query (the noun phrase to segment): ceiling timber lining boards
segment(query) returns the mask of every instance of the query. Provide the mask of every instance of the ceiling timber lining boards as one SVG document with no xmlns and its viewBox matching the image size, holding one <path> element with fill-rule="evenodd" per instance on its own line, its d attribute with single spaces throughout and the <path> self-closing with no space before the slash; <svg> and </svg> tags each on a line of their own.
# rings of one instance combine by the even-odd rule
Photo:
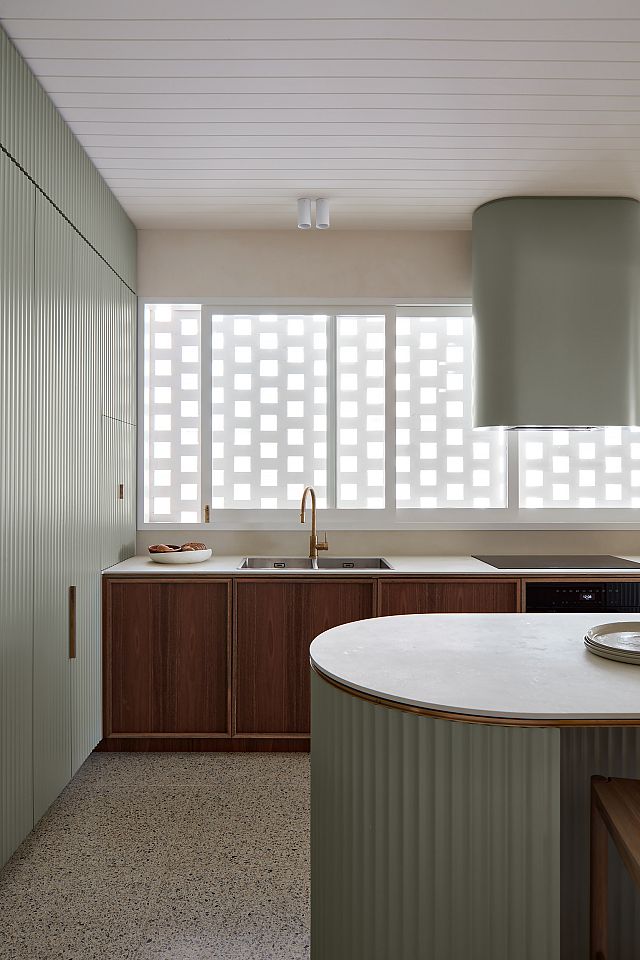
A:
<svg viewBox="0 0 640 960">
<path fill-rule="evenodd" d="M 549 0 L 536 4 L 490 0 L 479 6 L 471 0 L 397 0 L 390 19 L 387 0 L 331 0 L 320 7 L 291 0 L 180 0 L 112 0 L 0 0 L 0 21 L 138 227 L 295 228 L 295 198 L 306 195 L 330 197 L 333 229 L 469 229 L 472 210 L 487 199 L 514 194 L 639 194 L 640 187 L 640 9 L 628 0 L 603 6 L 593 0 L 567 0 L 560 8 Z"/>
</svg>

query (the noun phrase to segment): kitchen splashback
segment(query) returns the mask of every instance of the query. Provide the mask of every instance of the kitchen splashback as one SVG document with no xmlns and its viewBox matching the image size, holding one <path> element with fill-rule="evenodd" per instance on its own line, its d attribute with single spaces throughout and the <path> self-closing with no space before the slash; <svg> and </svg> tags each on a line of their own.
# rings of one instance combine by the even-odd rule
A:
<svg viewBox="0 0 640 960">
<path fill-rule="evenodd" d="M 547 530 L 512 530 L 372 531 L 328 530 L 330 552 L 335 555 L 464 556 L 483 554 L 517 554 L 530 556 L 537 554 L 609 554 L 631 556 L 640 555 L 640 531 L 614 530 L 551 531 Z M 190 540 L 202 540 L 218 555 L 299 555 L 308 548 L 308 534 L 305 530 L 271 531 L 258 530 L 230 531 L 216 530 L 214 526 L 211 530 L 165 529 L 137 531 L 137 554 L 146 554 L 148 545 L 161 542 L 180 543 Z"/>
</svg>

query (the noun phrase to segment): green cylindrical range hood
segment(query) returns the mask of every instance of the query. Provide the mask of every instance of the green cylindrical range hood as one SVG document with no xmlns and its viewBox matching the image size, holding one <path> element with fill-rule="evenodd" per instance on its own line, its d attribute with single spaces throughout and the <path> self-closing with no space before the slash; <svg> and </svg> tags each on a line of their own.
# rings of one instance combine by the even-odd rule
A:
<svg viewBox="0 0 640 960">
<path fill-rule="evenodd" d="M 475 320 L 474 427 L 586 427 L 640 424 L 640 204 L 634 199 L 615 197 L 519 197 L 494 200 L 474 212 L 472 239 L 473 273 L 473 309 Z"/>
</svg>

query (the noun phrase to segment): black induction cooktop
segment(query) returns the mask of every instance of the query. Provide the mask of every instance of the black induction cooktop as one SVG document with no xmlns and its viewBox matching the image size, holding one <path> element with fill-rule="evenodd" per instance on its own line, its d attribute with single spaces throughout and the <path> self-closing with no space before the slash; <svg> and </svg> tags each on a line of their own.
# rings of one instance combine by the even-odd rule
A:
<svg viewBox="0 0 640 960">
<path fill-rule="evenodd" d="M 640 563 L 613 556 L 605 555 L 578 556 L 572 555 L 541 555 L 533 556 L 511 555 L 482 555 L 475 558 L 497 569 L 540 569 L 605 570 L 635 568 L 640 568 Z"/>
</svg>

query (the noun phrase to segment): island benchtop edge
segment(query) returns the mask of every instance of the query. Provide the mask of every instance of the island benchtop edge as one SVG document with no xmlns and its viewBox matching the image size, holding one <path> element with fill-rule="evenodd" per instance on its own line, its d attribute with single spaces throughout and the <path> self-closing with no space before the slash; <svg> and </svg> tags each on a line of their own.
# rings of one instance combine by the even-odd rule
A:
<svg viewBox="0 0 640 960">
<path fill-rule="evenodd" d="M 357 621 L 332 628 L 317 636 L 310 647 L 311 670 L 346 693 L 411 712 L 467 722 L 530 726 L 640 726 L 640 667 L 595 657 L 583 646 L 586 631 L 599 623 L 629 621 L 629 614 L 538 613 L 452 614 L 412 614 Z"/>
</svg>

